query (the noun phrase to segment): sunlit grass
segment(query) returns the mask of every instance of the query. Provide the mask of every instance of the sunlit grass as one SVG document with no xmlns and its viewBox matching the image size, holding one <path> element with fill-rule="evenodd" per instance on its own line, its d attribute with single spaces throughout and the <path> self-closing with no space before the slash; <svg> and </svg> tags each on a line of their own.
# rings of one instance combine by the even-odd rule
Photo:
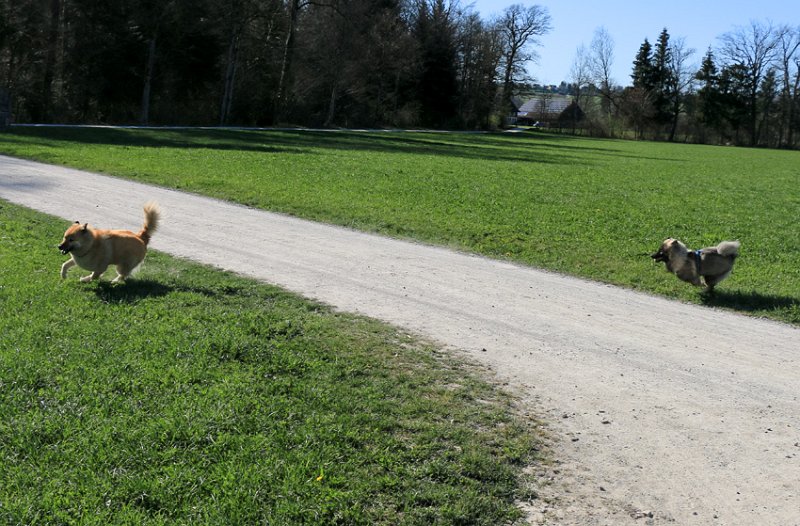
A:
<svg viewBox="0 0 800 526">
<path fill-rule="evenodd" d="M 126 284 L 111 285 L 108 278 L 88 284 L 79 283 L 77 269 L 63 282 L 58 275 L 63 256 L 54 247 L 66 224 L 0 200 L 0 524 L 285 524 L 368 525 L 509 524 L 521 516 L 514 501 L 536 498 L 521 477 L 522 469 L 537 460 L 537 427 L 513 415 L 512 400 L 480 380 L 478 371 L 453 362 L 437 349 L 371 320 L 334 312 L 270 286 L 151 252 L 140 272 Z"/>
<path fill-rule="evenodd" d="M 107 173 L 209 195 L 312 219 L 438 244 L 691 301 L 727 307 L 800 324 L 800 230 L 796 226 L 800 208 L 800 152 L 588 139 L 530 133 L 522 134 L 363 133 L 345 132 L 201 130 L 142 130 L 15 128 L 13 133 L 0 135 L 0 152 Z M 719 295 L 710 298 L 668 274 L 647 257 L 667 237 L 678 237 L 693 249 L 739 238 L 743 247 L 733 275 L 719 287 Z"/>
</svg>

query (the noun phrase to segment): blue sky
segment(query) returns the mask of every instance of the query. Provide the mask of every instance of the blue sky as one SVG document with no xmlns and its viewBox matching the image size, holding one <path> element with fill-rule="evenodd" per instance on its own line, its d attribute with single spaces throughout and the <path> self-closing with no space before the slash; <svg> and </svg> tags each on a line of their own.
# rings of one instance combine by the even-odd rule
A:
<svg viewBox="0 0 800 526">
<path fill-rule="evenodd" d="M 499 14 L 510 4 L 539 5 L 547 8 L 552 19 L 553 30 L 541 39 L 542 46 L 536 49 L 540 56 L 539 64 L 529 65 L 529 70 L 541 84 L 557 84 L 567 79 L 578 47 L 583 43 L 588 48 L 597 27 L 604 26 L 615 42 L 614 79 L 619 84 L 628 85 L 635 54 L 646 37 L 653 44 L 664 27 L 672 38 L 684 37 L 687 47 L 697 50 L 691 61 L 699 64 L 708 47 L 717 48 L 719 44 L 718 37 L 740 26 L 748 26 L 751 20 L 765 22 L 770 21 L 777 25 L 787 24 L 796 27 L 800 26 L 800 4 L 795 0 L 726 0 L 673 0 L 658 3 L 615 0 L 460 0 L 463 6 L 470 5 L 486 19 Z"/>
</svg>

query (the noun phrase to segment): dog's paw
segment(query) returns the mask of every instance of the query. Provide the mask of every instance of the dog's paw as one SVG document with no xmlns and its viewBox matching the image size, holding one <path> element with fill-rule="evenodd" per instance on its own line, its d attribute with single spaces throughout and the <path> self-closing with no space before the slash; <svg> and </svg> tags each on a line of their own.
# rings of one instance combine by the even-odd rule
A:
<svg viewBox="0 0 800 526">
<path fill-rule="evenodd" d="M 81 278 L 80 277 L 80 282 L 84 282 L 84 283 L 92 281 L 93 277 L 92 275 L 88 275 Z"/>
</svg>

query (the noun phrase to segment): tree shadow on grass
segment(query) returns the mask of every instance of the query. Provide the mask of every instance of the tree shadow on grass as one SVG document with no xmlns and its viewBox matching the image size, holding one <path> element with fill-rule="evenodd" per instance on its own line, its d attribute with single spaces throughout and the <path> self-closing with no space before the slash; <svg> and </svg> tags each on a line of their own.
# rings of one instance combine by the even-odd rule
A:
<svg viewBox="0 0 800 526">
<path fill-rule="evenodd" d="M 38 139 L 45 146 L 58 146 L 61 142 L 104 145 L 167 148 L 228 150 L 261 153 L 304 154 L 324 149 L 417 154 L 487 160 L 544 163 L 582 163 L 582 156 L 592 153 L 612 154 L 615 150 L 605 148 L 592 148 L 570 136 L 551 134 L 534 137 L 526 134 L 447 132 L 347 131 L 231 129 L 198 128 L 194 129 L 150 129 L 59 127 L 31 128 L 23 127 L 12 130 L 14 134 Z M 573 159 L 569 154 L 576 154 L 580 159 Z"/>
<path fill-rule="evenodd" d="M 727 308 L 738 311 L 749 312 L 762 312 L 785 311 L 800 309 L 800 298 L 796 297 L 764 294 L 756 292 L 749 292 L 737 291 L 733 292 L 721 291 L 717 291 L 712 294 L 704 294 L 701 300 L 703 304 L 710 306 Z"/>
</svg>

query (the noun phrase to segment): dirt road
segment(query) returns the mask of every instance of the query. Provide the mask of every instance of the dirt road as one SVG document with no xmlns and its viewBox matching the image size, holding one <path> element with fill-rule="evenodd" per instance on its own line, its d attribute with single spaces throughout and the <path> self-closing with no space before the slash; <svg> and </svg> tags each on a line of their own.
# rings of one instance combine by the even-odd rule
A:
<svg viewBox="0 0 800 526">
<path fill-rule="evenodd" d="M 77 171 L 0 157 L 0 197 L 71 221 L 78 219 L 106 227 L 139 229 L 142 203 L 155 198 L 164 209 L 163 225 L 152 241 L 155 249 L 225 268 L 276 284 L 340 308 L 374 317 L 431 337 L 487 365 L 549 423 L 556 440 L 554 446 L 559 463 L 553 489 L 563 497 L 561 503 L 542 512 L 544 505 L 536 501 L 531 520 L 550 524 L 611 525 L 640 524 L 731 525 L 800 525 L 800 330 L 784 325 L 671 301 L 506 263 L 313 223 L 186 194 Z M 52 268 L 54 284 L 58 282 L 58 268 Z"/>
</svg>

